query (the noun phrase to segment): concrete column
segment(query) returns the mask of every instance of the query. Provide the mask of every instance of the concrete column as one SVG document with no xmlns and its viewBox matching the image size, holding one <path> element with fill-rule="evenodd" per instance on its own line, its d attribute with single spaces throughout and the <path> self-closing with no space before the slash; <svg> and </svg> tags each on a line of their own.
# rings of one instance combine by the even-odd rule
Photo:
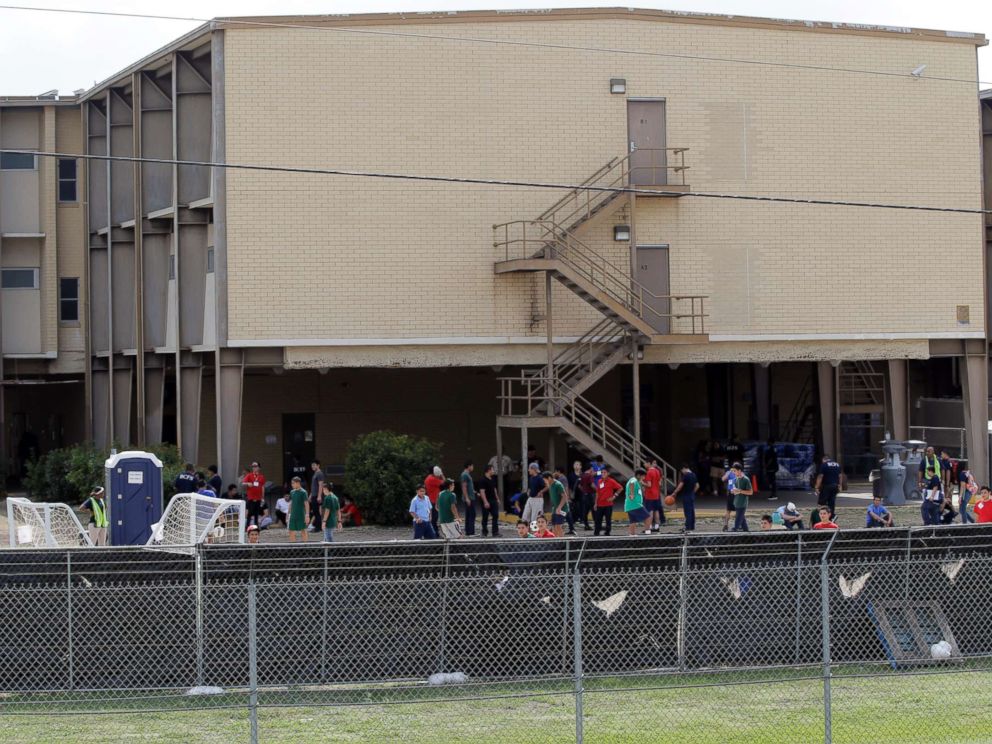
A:
<svg viewBox="0 0 992 744">
<path fill-rule="evenodd" d="M 110 410 L 110 375 L 106 369 L 93 369 L 91 373 L 92 403 L 92 435 L 95 446 L 102 449 L 110 447 L 110 422 L 109 418 Z"/>
<path fill-rule="evenodd" d="M 180 428 L 181 453 L 188 462 L 196 463 L 198 452 L 198 442 L 201 394 L 202 368 L 199 358 L 187 352 L 181 354 L 182 363 L 178 375 L 181 379 L 179 386 L 180 396 L 178 401 L 177 410 L 180 414 Z"/>
<path fill-rule="evenodd" d="M 885 400 L 886 408 L 886 428 L 896 440 L 909 440 L 908 361 L 903 359 L 889 359 L 888 364 L 888 371 Z"/>
<path fill-rule="evenodd" d="M 824 452 L 839 461 L 841 457 L 839 450 L 839 407 L 837 386 L 838 382 L 838 370 L 829 362 L 817 362 L 821 436 Z"/>
<path fill-rule="evenodd" d="M 131 359 L 126 358 L 116 362 L 117 366 L 113 371 L 113 391 L 112 395 L 113 405 L 113 443 L 129 448 L 132 443 L 131 420 L 132 390 L 132 376 Z"/>
<path fill-rule="evenodd" d="M 503 464 L 503 454 L 502 429 L 498 424 L 496 427 L 496 447 L 497 469 L 497 478 L 498 496 L 500 503 L 501 512 L 506 502 L 505 499 Z"/>
<path fill-rule="evenodd" d="M 633 408 L 633 420 L 634 436 L 638 443 L 641 439 L 641 402 L 639 352 L 639 344 L 635 338 L 631 343 L 632 359 L 632 378 L 633 394 L 632 398 Z M 635 463 L 635 468 L 642 464 Z"/>
<path fill-rule="evenodd" d="M 145 425 L 144 437 L 147 445 L 160 444 L 162 440 L 165 379 L 165 368 L 158 367 L 156 368 L 147 368 L 144 373 Z"/>
<path fill-rule="evenodd" d="M 961 360 L 960 366 L 964 408 L 965 436 L 969 467 L 979 484 L 989 482 L 988 414 L 988 375 L 987 358 L 985 354 L 966 354 Z"/>
<path fill-rule="evenodd" d="M 243 361 L 243 354 L 240 350 L 220 349 L 216 356 L 215 383 L 217 446 L 220 474 L 226 483 L 234 482 L 240 472 L 240 436 L 242 412 L 244 368 Z"/>
<path fill-rule="evenodd" d="M 770 367 L 760 364 L 752 364 L 752 397 L 754 408 L 754 417 L 756 425 L 756 435 L 759 441 L 764 442 L 771 436 L 770 422 L 771 418 L 770 393 Z"/>
<path fill-rule="evenodd" d="M 527 459 L 528 443 L 528 434 L 527 427 L 523 426 L 521 429 L 521 458 L 523 477 L 525 485 L 528 475 L 527 470 L 529 463 Z"/>
</svg>

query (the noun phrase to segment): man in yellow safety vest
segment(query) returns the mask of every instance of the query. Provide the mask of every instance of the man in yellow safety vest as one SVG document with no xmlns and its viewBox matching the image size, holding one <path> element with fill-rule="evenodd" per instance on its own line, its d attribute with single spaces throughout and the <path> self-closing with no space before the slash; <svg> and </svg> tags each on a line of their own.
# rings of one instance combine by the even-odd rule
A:
<svg viewBox="0 0 992 744">
<path fill-rule="evenodd" d="M 108 524 L 106 506 L 104 496 L 105 488 L 98 487 L 91 492 L 89 498 L 82 504 L 82 509 L 90 514 L 88 526 L 88 532 L 94 546 L 107 546 L 107 528 Z"/>
</svg>

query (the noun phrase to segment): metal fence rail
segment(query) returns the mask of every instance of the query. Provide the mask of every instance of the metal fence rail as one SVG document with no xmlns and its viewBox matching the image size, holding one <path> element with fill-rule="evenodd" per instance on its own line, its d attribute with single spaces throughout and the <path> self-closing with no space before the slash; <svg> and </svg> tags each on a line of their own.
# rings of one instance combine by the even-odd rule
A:
<svg viewBox="0 0 992 744">
<path fill-rule="evenodd" d="M 982 699 L 951 727 L 913 704 L 921 686 L 979 690 L 992 682 L 992 638 L 983 625 L 992 600 L 992 528 L 959 526 L 815 533 L 725 534 L 572 540 L 477 541 L 285 546 L 198 546 L 191 554 L 149 549 L 44 549 L 0 552 L 0 727 L 7 731 L 43 733 L 60 715 L 117 714 L 96 717 L 110 736 L 120 721 L 171 710 L 168 727 L 197 727 L 199 711 L 224 711 L 244 724 L 218 739 L 282 740 L 302 710 L 327 716 L 329 740 L 658 741 L 645 733 L 668 730 L 677 741 L 985 741 L 992 722 Z M 186 694 L 201 687 L 217 688 L 212 696 Z M 875 737 L 865 735 L 864 717 L 870 717 Z"/>
</svg>

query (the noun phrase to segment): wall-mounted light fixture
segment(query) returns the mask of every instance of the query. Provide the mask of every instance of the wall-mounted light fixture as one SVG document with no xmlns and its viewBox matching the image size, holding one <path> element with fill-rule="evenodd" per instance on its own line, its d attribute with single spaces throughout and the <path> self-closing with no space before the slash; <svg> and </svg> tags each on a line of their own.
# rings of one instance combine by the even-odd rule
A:
<svg viewBox="0 0 992 744">
<path fill-rule="evenodd" d="M 631 236 L 630 226 L 626 225 L 616 225 L 614 228 L 614 241 L 620 242 L 629 241 Z"/>
<path fill-rule="evenodd" d="M 626 94 L 626 79 L 614 78 L 610 80 L 610 94 Z"/>
</svg>

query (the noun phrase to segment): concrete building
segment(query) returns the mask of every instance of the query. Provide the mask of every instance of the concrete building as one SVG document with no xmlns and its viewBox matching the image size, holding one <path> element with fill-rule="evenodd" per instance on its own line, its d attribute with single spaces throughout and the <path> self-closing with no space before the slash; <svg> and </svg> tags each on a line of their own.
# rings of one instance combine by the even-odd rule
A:
<svg viewBox="0 0 992 744">
<path fill-rule="evenodd" d="M 392 428 L 441 441 L 449 471 L 467 457 L 484 462 L 500 448 L 518 456 L 531 442 L 551 461 L 602 451 L 623 473 L 652 451 L 677 464 L 702 440 L 732 436 L 815 441 L 857 475 L 871 467 L 869 452 L 885 430 L 907 438 L 917 397 L 961 394 L 965 402 L 967 451 L 979 475 L 987 472 L 987 365 L 980 131 L 974 87 L 941 78 L 975 80 L 982 35 L 622 9 L 227 19 L 208 23 L 80 96 L 86 154 L 344 171 L 350 175 L 93 160 L 88 170 L 86 219 L 88 308 L 87 423 L 97 444 L 177 441 L 190 460 L 218 463 L 229 481 L 248 459 L 259 459 L 270 478 L 282 478 L 293 455 L 340 466 L 352 438 L 374 428 Z M 966 208 L 968 214 L 715 198 L 718 194 Z M 373 177 L 367 174 L 473 178 L 473 183 Z"/>
<path fill-rule="evenodd" d="M 2 349 L 0 364 L 0 454 L 13 474 L 21 471 L 33 452 L 84 439 L 85 316 L 81 311 L 83 265 L 85 261 L 83 162 L 75 158 L 46 158 L 31 154 L 38 151 L 79 153 L 83 151 L 79 106 L 74 97 L 58 97 L 55 92 L 35 97 L 0 97 L 0 306 Z"/>
</svg>

